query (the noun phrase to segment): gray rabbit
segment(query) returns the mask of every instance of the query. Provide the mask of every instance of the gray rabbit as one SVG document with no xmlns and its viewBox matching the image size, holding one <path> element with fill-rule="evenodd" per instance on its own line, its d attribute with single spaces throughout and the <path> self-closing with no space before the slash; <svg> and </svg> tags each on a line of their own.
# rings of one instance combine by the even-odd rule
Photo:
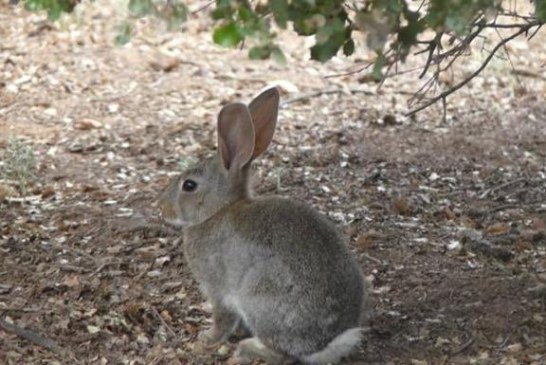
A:
<svg viewBox="0 0 546 365">
<path fill-rule="evenodd" d="M 239 342 L 234 358 L 244 364 L 260 358 L 270 364 L 280 364 L 298 361 L 308 364 L 324 364 L 338 361 L 359 346 L 363 333 L 362 325 L 366 315 L 366 287 L 361 270 L 348 249 L 341 234 L 331 222 L 308 206 L 291 199 L 276 197 L 253 197 L 249 184 L 250 166 L 253 160 L 266 150 L 272 139 L 276 125 L 279 103 L 279 91 L 272 87 L 257 96 L 250 104 L 232 103 L 223 107 L 218 117 L 218 158 L 207 160 L 173 178 L 160 200 L 161 214 L 166 221 L 183 227 L 184 252 L 189 266 L 203 293 L 211 302 L 213 310 L 213 326 L 199 336 L 208 346 L 224 341 L 239 328 L 244 328 L 252 336 Z"/>
</svg>

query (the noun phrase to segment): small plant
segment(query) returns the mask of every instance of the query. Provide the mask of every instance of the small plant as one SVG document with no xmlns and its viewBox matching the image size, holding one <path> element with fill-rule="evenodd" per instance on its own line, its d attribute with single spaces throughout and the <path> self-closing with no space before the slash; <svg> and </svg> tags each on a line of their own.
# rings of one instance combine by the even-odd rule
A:
<svg viewBox="0 0 546 365">
<path fill-rule="evenodd" d="M 37 158 L 31 146 L 25 144 L 22 140 L 14 136 L 9 136 L 8 143 L 4 151 L 0 153 L 0 177 L 3 179 L 10 180 L 16 183 L 22 196 L 26 196 L 28 184 L 36 177 Z"/>
</svg>

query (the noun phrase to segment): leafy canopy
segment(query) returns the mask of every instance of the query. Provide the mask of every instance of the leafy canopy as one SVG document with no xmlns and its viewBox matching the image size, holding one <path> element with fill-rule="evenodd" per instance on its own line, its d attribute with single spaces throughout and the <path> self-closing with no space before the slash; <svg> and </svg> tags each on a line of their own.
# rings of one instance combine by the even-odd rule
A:
<svg viewBox="0 0 546 365">
<path fill-rule="evenodd" d="M 314 36 L 315 42 L 310 48 L 310 57 L 323 63 L 341 53 L 349 57 L 355 50 L 354 32 L 365 32 L 367 47 L 377 54 L 372 74 L 377 81 L 385 77 L 384 70 L 399 61 L 403 61 L 418 47 L 417 53 L 429 53 L 422 75 L 428 71 L 430 64 L 439 66 L 433 75 L 434 80 L 452 64 L 454 59 L 462 55 L 473 41 L 487 28 L 501 28 L 514 30 L 512 35 L 500 41 L 494 49 L 493 54 L 507 42 L 522 34 L 533 34 L 532 29 L 537 30 L 546 22 L 546 0 L 527 0 L 534 6 L 534 12 L 527 14 L 517 13 L 517 2 L 504 2 L 500 0 L 346 0 L 212 0 L 199 10 L 210 9 L 210 14 L 215 21 L 212 37 L 216 44 L 227 47 L 247 46 L 249 58 L 256 59 L 273 58 L 281 63 L 286 62 L 282 49 L 276 41 L 276 31 L 291 28 L 300 36 Z M 132 20 L 146 16 L 154 16 L 165 21 L 170 29 L 176 29 L 187 20 L 190 14 L 186 5 L 180 0 L 129 0 L 128 7 L 130 17 L 118 27 L 117 43 L 123 44 L 129 41 L 133 31 Z M 64 12 L 71 12 L 79 0 L 24 0 L 26 7 L 32 10 L 46 9 L 50 19 L 55 20 Z M 448 49 L 444 48 L 442 40 L 449 39 Z M 455 87 L 453 91 L 467 83 L 469 79 Z M 443 100 L 450 93 L 442 93 Z M 447 63 L 448 67 L 442 67 L 442 63 Z M 503 8 L 505 4 L 510 8 Z"/>
<path fill-rule="evenodd" d="M 396 51 L 397 58 L 403 61 L 408 55 L 412 47 L 418 43 L 418 36 L 431 30 L 437 33 L 452 33 L 460 37 L 471 31 L 476 20 L 494 18 L 502 10 L 502 0 L 431 0 L 427 1 L 389 0 L 348 1 L 340 0 L 272 0 L 253 2 L 246 0 L 214 0 L 215 6 L 211 13 L 212 18 L 217 22 L 212 34 L 214 42 L 224 47 L 236 47 L 246 40 L 250 39 L 249 58 L 260 59 L 272 57 L 283 59 L 282 51 L 275 41 L 276 34 L 271 26 L 273 22 L 282 30 L 290 26 L 301 36 L 315 35 L 316 41 L 310 50 L 311 58 L 324 62 L 336 55 L 341 50 L 347 57 L 355 51 L 353 32 L 362 31 L 367 33 L 367 45 L 380 56 L 385 53 L 387 44 L 391 50 Z M 128 7 L 130 15 L 135 18 L 151 15 L 164 19 L 172 30 L 178 27 L 188 19 L 188 8 L 183 2 L 176 0 L 129 0 Z M 57 20 L 63 12 L 71 12 L 80 0 L 24 0 L 28 10 L 47 10 L 50 20 Z M 535 12 L 526 19 L 546 22 L 546 0 L 534 0 Z M 128 21 L 119 27 L 118 43 L 123 43 L 129 41 L 132 29 Z"/>
</svg>

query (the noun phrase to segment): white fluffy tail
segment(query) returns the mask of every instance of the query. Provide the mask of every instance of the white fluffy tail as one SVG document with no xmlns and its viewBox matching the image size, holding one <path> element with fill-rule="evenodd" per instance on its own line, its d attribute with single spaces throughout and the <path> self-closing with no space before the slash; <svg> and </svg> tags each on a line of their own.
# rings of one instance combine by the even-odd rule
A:
<svg viewBox="0 0 546 365">
<path fill-rule="evenodd" d="M 307 364 L 315 364 L 320 365 L 337 362 L 343 357 L 348 355 L 359 345 L 362 340 L 363 333 L 366 329 L 358 327 L 347 330 L 335 338 L 321 351 L 302 357 L 300 360 Z"/>
</svg>

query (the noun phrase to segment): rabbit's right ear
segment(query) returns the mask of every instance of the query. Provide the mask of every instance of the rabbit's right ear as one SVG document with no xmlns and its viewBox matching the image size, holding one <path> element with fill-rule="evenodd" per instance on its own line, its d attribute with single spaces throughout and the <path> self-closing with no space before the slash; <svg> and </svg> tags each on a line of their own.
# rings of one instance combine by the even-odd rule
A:
<svg viewBox="0 0 546 365">
<path fill-rule="evenodd" d="M 226 170 L 236 169 L 240 169 L 246 166 L 252 160 L 255 142 L 255 134 L 251 115 L 247 106 L 241 103 L 232 103 L 223 107 L 218 117 L 218 150 L 222 164 Z"/>
<path fill-rule="evenodd" d="M 249 109 L 251 114 L 255 132 L 255 144 L 252 159 L 255 158 L 265 151 L 272 140 L 276 125 L 278 113 L 280 96 L 277 87 L 273 87 L 266 90 L 256 97 L 249 105 Z"/>
</svg>

